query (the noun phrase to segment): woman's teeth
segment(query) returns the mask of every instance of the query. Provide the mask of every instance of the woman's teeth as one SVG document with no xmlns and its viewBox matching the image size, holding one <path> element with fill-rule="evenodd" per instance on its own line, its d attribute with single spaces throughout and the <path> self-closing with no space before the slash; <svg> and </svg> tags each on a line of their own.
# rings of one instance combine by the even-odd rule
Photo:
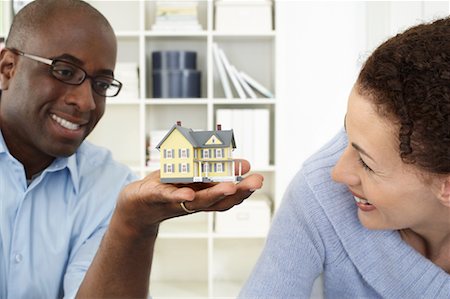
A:
<svg viewBox="0 0 450 299">
<path fill-rule="evenodd" d="M 354 196 L 355 201 L 358 203 L 369 205 L 371 204 L 365 199 L 360 198 L 356 196 Z"/>
<path fill-rule="evenodd" d="M 70 130 L 75 130 L 80 128 L 80 125 L 70 122 L 64 119 L 59 117 L 54 114 L 52 114 L 52 119 L 54 120 L 63 127 Z"/>
</svg>

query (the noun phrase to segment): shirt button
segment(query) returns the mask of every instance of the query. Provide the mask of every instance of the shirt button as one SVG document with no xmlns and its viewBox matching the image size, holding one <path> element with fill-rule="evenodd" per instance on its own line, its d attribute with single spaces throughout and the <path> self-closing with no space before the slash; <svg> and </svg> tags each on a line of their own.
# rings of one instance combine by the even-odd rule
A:
<svg viewBox="0 0 450 299">
<path fill-rule="evenodd" d="M 14 258 L 15 262 L 17 263 L 21 263 L 23 259 L 23 256 L 20 254 L 16 254 Z"/>
</svg>

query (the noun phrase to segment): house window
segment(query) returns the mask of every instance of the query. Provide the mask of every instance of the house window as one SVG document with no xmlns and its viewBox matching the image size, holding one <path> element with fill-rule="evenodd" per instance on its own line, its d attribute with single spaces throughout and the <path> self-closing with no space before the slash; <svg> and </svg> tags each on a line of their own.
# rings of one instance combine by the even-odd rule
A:
<svg viewBox="0 0 450 299">
<path fill-rule="evenodd" d="M 165 149 L 164 152 L 164 158 L 171 159 L 174 157 L 174 150 L 172 149 Z"/>
<path fill-rule="evenodd" d="M 164 164 L 164 172 L 167 173 L 173 173 L 174 171 L 174 164 Z"/>
<path fill-rule="evenodd" d="M 224 150 L 222 149 L 215 149 L 215 157 L 218 158 L 223 158 L 224 156 Z"/>
<path fill-rule="evenodd" d="M 203 164 L 202 165 L 202 172 L 206 173 L 210 171 L 210 168 L 209 163 L 205 163 Z"/>
<path fill-rule="evenodd" d="M 203 149 L 202 152 L 202 157 L 205 158 L 210 158 L 210 153 L 209 149 Z"/>
<path fill-rule="evenodd" d="M 216 168 L 216 172 L 224 172 L 224 163 L 216 163 L 215 168 Z"/>
<path fill-rule="evenodd" d="M 189 149 L 179 149 L 179 157 L 182 158 L 189 158 Z"/>
<path fill-rule="evenodd" d="M 187 163 L 180 163 L 179 166 L 179 172 L 182 173 L 188 173 L 190 169 L 190 165 Z"/>
</svg>

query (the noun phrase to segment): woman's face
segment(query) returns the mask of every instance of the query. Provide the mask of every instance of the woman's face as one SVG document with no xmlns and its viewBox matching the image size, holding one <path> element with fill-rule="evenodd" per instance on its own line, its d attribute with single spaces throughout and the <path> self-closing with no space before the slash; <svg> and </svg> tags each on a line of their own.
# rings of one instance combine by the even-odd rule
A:
<svg viewBox="0 0 450 299">
<path fill-rule="evenodd" d="M 333 170 L 332 177 L 337 182 L 347 185 L 355 197 L 355 202 L 358 207 L 358 216 L 362 224 L 369 229 L 398 229 L 411 228 L 419 231 L 431 229 L 429 220 L 442 214 L 444 209 L 435 195 L 439 189 L 438 181 L 431 179 L 425 180 L 416 167 L 403 163 L 398 153 L 397 128 L 386 119 L 379 116 L 368 99 L 361 96 L 354 87 L 349 97 L 348 106 L 345 122 L 346 132 L 348 136 L 348 145 Z"/>
</svg>

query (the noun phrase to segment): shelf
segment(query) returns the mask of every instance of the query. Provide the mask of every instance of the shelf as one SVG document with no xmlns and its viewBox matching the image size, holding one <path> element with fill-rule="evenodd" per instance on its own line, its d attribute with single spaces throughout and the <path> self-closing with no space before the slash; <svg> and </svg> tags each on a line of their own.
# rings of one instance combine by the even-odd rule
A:
<svg viewBox="0 0 450 299">
<path fill-rule="evenodd" d="M 267 237 L 266 234 L 256 234 L 258 235 L 252 234 L 227 234 L 217 233 L 213 233 L 212 237 L 215 239 L 264 239 Z"/>
<path fill-rule="evenodd" d="M 219 105 L 271 105 L 275 105 L 277 101 L 274 99 L 259 98 L 255 99 L 243 99 L 237 98 L 229 99 L 221 98 L 217 98 L 212 100 L 213 104 Z"/>
<path fill-rule="evenodd" d="M 112 105 L 139 105 L 141 102 L 141 100 L 137 99 L 124 99 L 116 98 L 118 99 L 112 98 L 112 99 L 106 101 L 107 106 Z"/>
<path fill-rule="evenodd" d="M 174 238 L 180 236 L 184 238 L 204 238 L 208 237 L 208 219 L 207 214 L 198 213 L 196 214 L 189 215 L 182 217 L 175 218 L 162 222 L 160 225 L 159 233 L 159 237 L 170 238 Z"/>
<path fill-rule="evenodd" d="M 207 31 L 146 31 L 143 36 L 150 37 L 184 37 L 182 38 L 189 37 L 205 37 L 209 36 Z"/>
<path fill-rule="evenodd" d="M 165 98 L 161 98 L 155 99 L 157 98 L 154 98 L 150 99 L 146 99 L 145 102 L 146 105 L 206 105 L 208 102 L 208 100 L 203 98 L 169 98 L 171 99 Z"/>
<path fill-rule="evenodd" d="M 142 34 L 138 31 L 133 31 L 129 30 L 131 31 L 116 31 L 115 33 L 117 38 L 130 37 L 138 37 Z"/>
<path fill-rule="evenodd" d="M 264 33 L 258 32 L 254 33 L 248 32 L 219 32 L 213 31 L 212 34 L 213 37 L 222 38 L 228 38 L 233 39 L 237 38 L 254 39 L 274 39 L 276 35 L 275 31 L 265 32 Z"/>
<path fill-rule="evenodd" d="M 215 281 L 213 284 L 213 293 L 212 298 L 236 298 L 239 293 L 239 292 L 243 285 L 243 281 Z"/>
<path fill-rule="evenodd" d="M 203 282 L 189 281 L 169 281 L 167 282 L 155 281 L 151 283 L 149 295 L 155 299 L 181 298 L 195 298 L 197 299 L 208 298 L 208 285 L 207 281 Z"/>
</svg>

